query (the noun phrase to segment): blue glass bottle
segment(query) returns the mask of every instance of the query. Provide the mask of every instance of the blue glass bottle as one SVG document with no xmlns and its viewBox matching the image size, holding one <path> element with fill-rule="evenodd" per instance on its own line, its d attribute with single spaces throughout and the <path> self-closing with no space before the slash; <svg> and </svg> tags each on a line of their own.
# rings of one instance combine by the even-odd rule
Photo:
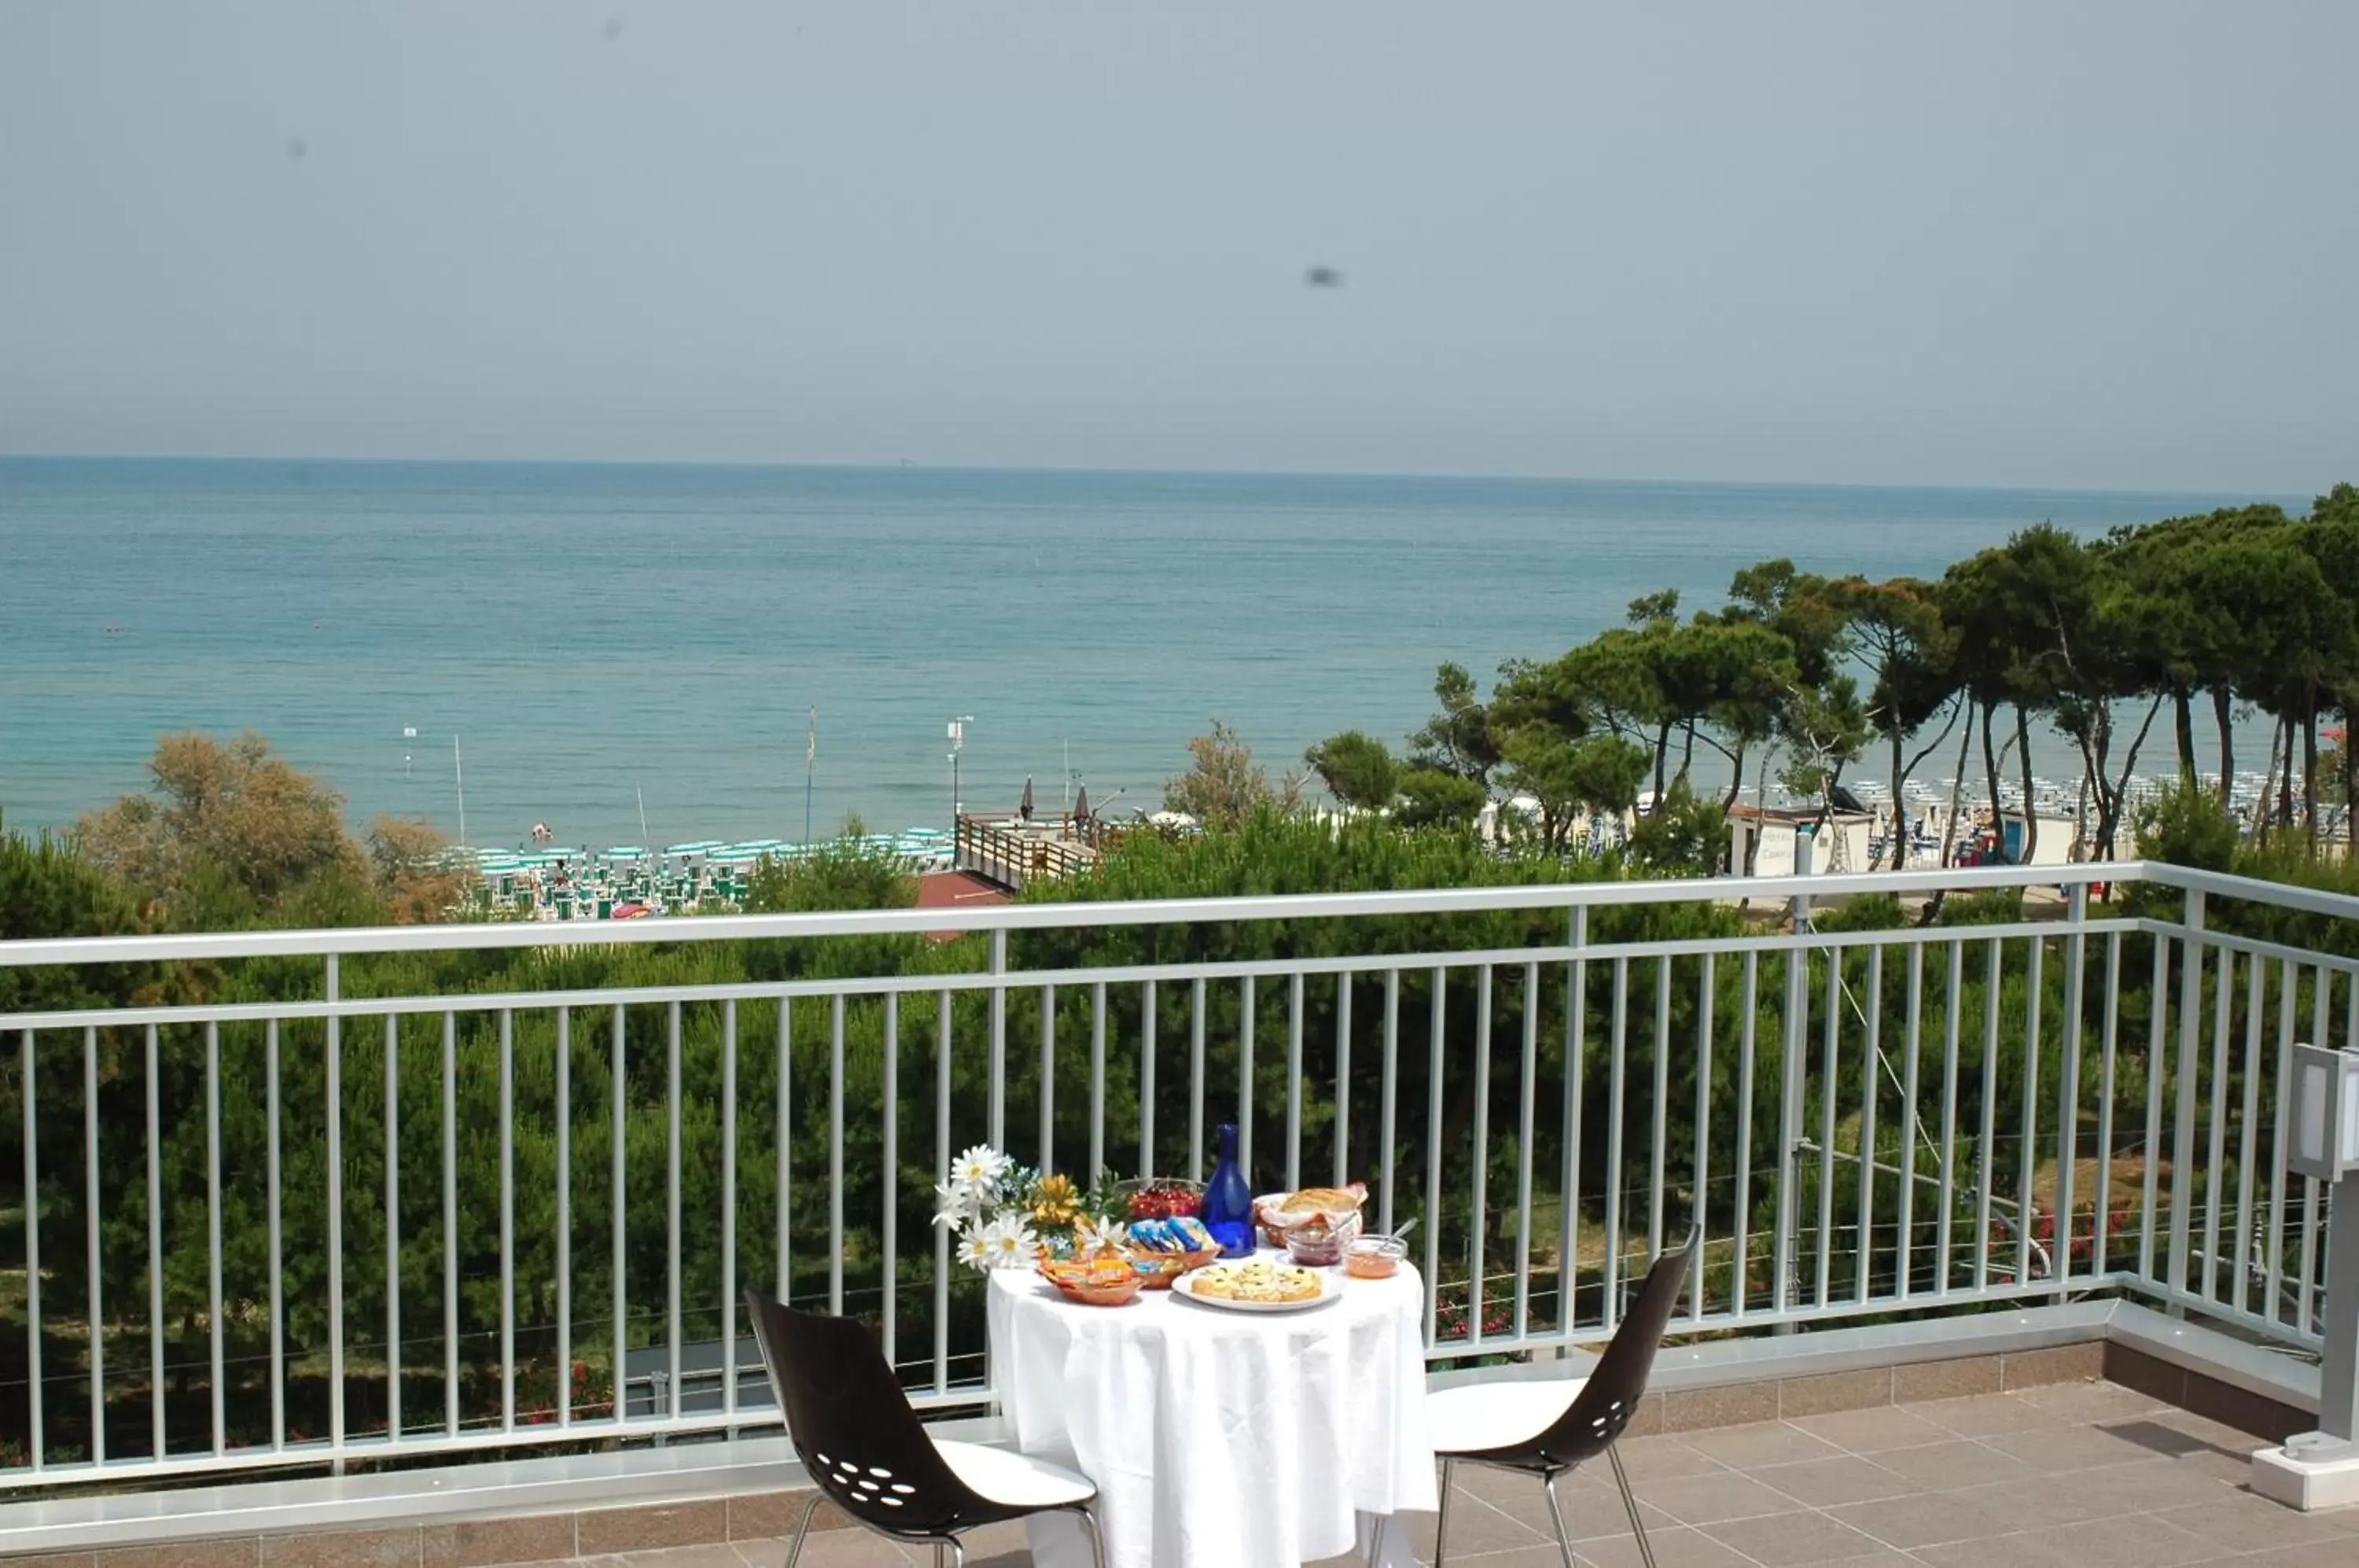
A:
<svg viewBox="0 0 2359 1568">
<path fill-rule="evenodd" d="M 1223 1124 L 1219 1129 L 1220 1155 L 1203 1198 L 1202 1222 L 1227 1258 L 1250 1256 L 1255 1247 L 1252 1197 L 1248 1182 L 1237 1159 L 1237 1127 L 1234 1124 Z"/>
</svg>

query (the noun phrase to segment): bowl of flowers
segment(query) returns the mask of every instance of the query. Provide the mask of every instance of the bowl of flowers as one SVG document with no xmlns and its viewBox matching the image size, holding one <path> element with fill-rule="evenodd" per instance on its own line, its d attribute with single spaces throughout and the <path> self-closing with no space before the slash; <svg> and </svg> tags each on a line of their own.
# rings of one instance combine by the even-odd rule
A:
<svg viewBox="0 0 2359 1568">
<path fill-rule="evenodd" d="M 1087 1192 L 1063 1172 L 1044 1173 L 1017 1164 L 1009 1155 L 980 1144 L 965 1150 L 951 1164 L 949 1181 L 938 1187 L 935 1223 L 956 1236 L 958 1261 L 980 1270 L 1031 1267 L 1041 1258 L 1081 1258 L 1109 1251 L 1125 1251 L 1119 1221 L 1125 1211 L 1110 1180 Z"/>
</svg>

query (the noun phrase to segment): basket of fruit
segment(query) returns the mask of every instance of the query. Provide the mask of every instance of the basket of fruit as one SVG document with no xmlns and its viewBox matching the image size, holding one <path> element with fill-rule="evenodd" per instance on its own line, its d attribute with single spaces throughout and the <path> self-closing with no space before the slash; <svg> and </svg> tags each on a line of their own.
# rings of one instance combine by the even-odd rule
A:
<svg viewBox="0 0 2359 1568">
<path fill-rule="evenodd" d="M 1147 1178 L 1114 1183 L 1110 1191 L 1122 1207 L 1122 1217 L 1131 1221 L 1201 1218 L 1205 1191 L 1201 1182 L 1177 1178 Z"/>
</svg>

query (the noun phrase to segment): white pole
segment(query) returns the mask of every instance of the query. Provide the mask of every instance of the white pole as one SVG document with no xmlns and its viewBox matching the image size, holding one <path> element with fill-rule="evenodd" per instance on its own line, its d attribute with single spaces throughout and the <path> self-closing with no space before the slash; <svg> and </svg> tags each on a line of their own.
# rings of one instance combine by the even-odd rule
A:
<svg viewBox="0 0 2359 1568">
<path fill-rule="evenodd" d="M 643 789 L 635 781 L 635 792 L 637 798 L 638 815 L 641 822 L 643 842 L 648 842 L 648 833 L 644 803 Z"/>
<path fill-rule="evenodd" d="M 960 715 L 949 722 L 947 729 L 951 748 L 950 757 L 951 779 L 952 824 L 954 831 L 962 802 L 960 799 L 959 776 L 959 764 L 966 724 L 973 722 L 973 715 Z"/>
<path fill-rule="evenodd" d="M 459 737 L 453 734 L 454 782 L 456 788 L 459 821 L 459 841 L 462 846 L 465 845 L 467 835 L 465 822 L 463 786 L 463 776 Z"/>
</svg>

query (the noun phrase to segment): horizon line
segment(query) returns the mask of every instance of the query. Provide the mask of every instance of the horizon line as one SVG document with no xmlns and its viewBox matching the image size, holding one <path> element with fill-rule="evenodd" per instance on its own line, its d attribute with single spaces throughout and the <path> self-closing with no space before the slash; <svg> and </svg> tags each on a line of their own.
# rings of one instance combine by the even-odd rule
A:
<svg viewBox="0 0 2359 1568">
<path fill-rule="evenodd" d="M 2301 492 L 2086 485 L 1672 477 L 1487 473 L 1475 471 L 1201 468 L 962 463 L 930 463 L 910 458 L 890 463 L 730 459 L 371 456 L 296 454 L 21 452 L 0 452 L 0 463 L 197 463 L 364 467 L 419 467 L 788 470 L 894 474 L 911 470 L 938 474 L 1221 478 L 1364 480 L 1750 489 L 1759 488 L 2166 496 L 2256 500 L 2309 500 Z"/>
</svg>

